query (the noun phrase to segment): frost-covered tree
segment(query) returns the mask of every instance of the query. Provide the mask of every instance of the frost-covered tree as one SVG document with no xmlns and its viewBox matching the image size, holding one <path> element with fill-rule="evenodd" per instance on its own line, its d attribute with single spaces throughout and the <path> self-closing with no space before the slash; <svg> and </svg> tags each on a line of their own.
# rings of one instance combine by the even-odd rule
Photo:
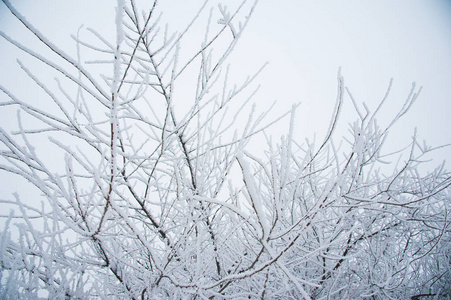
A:
<svg viewBox="0 0 451 300">
<path fill-rule="evenodd" d="M 25 63 L 18 61 L 20 69 L 39 90 L 33 97 L 18 96 L 7 87 L 1 86 L 0 107 L 3 115 L 18 112 L 15 125 L 2 121 L 0 129 L 0 176 L 20 181 L 23 188 L 16 193 L 1 195 L 2 214 L 0 248 L 0 294 L 2 299 L 66 298 L 83 299 L 255 299 L 449 299 L 451 278 L 450 175 L 442 165 L 423 174 L 419 169 L 424 155 L 433 149 L 418 143 L 415 136 L 398 165 L 390 163 L 398 154 L 386 154 L 384 142 L 389 130 L 408 111 L 420 91 L 413 86 L 404 105 L 387 126 L 378 126 L 377 116 L 389 93 L 373 111 L 356 103 L 339 73 L 336 106 L 324 139 L 318 144 L 304 141 L 293 132 L 293 121 L 278 144 L 269 141 L 262 156 L 250 151 L 254 139 L 278 119 L 268 119 L 268 112 L 260 114 L 249 104 L 256 91 L 253 81 L 259 71 L 239 83 L 230 75 L 229 56 L 242 35 L 256 4 L 246 2 L 235 8 L 220 5 L 210 10 L 205 4 L 183 32 L 174 35 L 158 26 L 159 17 L 157 1 L 117 0 L 115 39 L 110 40 L 93 30 L 87 32 L 96 39 L 76 37 L 77 57 L 72 57 L 50 41 L 6 0 L 2 0 L 5 6 L 49 52 L 43 56 L 44 47 L 32 48 L 1 31 L 2 38 L 38 61 L 39 66 L 57 74 L 55 81 L 50 81 Z M 357 121 L 349 123 L 349 134 L 341 139 L 334 136 L 340 110 L 346 98 L 355 107 Z M 201 20 L 209 19 L 197 48 L 183 46 L 200 35 L 194 28 Z M 286 115 L 294 120 L 294 109 Z"/>
</svg>

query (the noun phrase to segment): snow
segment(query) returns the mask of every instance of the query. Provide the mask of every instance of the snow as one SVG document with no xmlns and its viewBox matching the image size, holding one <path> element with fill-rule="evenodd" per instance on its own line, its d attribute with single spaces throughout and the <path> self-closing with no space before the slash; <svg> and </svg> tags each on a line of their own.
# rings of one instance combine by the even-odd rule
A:
<svg viewBox="0 0 451 300">
<path fill-rule="evenodd" d="M 269 232 L 269 226 L 267 220 L 256 184 L 254 180 L 250 166 L 244 158 L 242 152 L 237 153 L 237 159 L 240 165 L 242 171 L 243 179 L 246 188 L 249 194 L 251 205 L 255 212 L 258 222 L 260 225 L 261 232 L 261 236 L 262 240 L 266 240 L 268 236 Z"/>
</svg>

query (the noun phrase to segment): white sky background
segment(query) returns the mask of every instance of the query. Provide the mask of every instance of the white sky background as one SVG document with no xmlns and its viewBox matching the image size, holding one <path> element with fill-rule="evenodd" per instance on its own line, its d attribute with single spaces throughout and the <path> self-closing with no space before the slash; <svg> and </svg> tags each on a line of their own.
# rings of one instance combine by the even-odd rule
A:
<svg viewBox="0 0 451 300">
<path fill-rule="evenodd" d="M 329 124 L 330 115 L 335 103 L 337 86 L 336 77 L 337 71 L 340 66 L 346 83 L 359 103 L 364 101 L 373 110 L 385 94 L 390 78 L 394 78 L 393 90 L 384 116 L 393 116 L 396 109 L 402 106 L 414 81 L 423 88 L 422 94 L 414 107 L 396 128 L 390 141 L 398 146 L 406 146 L 413 133 L 413 128 L 417 126 L 420 139 L 425 139 L 434 146 L 451 142 L 450 118 L 451 114 L 451 1 L 439 0 L 339 0 L 299 0 L 260 0 L 252 19 L 232 59 L 233 67 L 248 75 L 268 60 L 270 64 L 258 81 L 263 86 L 255 101 L 263 108 L 278 100 L 276 114 L 289 109 L 293 103 L 302 103 L 297 112 L 295 137 L 300 141 L 316 132 L 319 140 L 323 138 Z M 111 41 L 115 40 L 114 8 L 116 1 L 108 0 L 88 1 L 12 0 L 12 4 L 56 44 L 69 53 L 75 53 L 75 44 L 68 35 L 76 33 L 81 24 L 111 35 Z M 204 1 L 198 0 L 160 0 L 159 9 L 164 12 L 164 20 L 169 20 L 169 29 L 180 30 L 189 21 Z M 13 48 L 1 40 L 0 45 L 0 84 L 7 86 L 16 85 L 20 89 L 24 89 L 14 77 L 16 69 Z M 23 34 L 22 25 L 13 19 L 0 3 L 0 29 L 20 40 L 27 37 Z M 451 158 L 449 148 L 436 154 L 440 158 Z M 341 121 L 345 123 L 355 120 L 344 110 Z M 224 2 L 233 7 L 240 1 L 230 0 Z M 351 110 L 351 103 L 347 97 L 345 107 Z M 286 125 L 279 133 L 288 131 Z M 273 129 L 276 134 L 280 126 Z"/>
</svg>

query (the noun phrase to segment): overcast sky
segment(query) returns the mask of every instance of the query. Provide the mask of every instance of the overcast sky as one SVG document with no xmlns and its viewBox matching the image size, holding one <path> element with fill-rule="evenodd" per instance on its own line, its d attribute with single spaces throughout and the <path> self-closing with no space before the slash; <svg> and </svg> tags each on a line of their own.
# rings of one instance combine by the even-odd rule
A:
<svg viewBox="0 0 451 300">
<path fill-rule="evenodd" d="M 233 57 L 243 71 L 249 72 L 265 62 L 270 63 L 260 80 L 263 88 L 258 100 L 263 106 L 277 100 L 279 110 L 289 109 L 293 103 L 301 102 L 296 121 L 296 134 L 302 139 L 313 134 L 324 135 L 336 96 L 336 75 L 340 65 L 345 82 L 358 102 L 366 102 L 370 108 L 375 107 L 385 94 L 390 78 L 395 78 L 387 115 L 401 107 L 410 90 L 412 81 L 423 87 L 421 96 L 409 115 L 397 129 L 407 137 L 412 135 L 413 127 L 417 126 L 420 138 L 428 140 L 433 145 L 451 143 L 450 117 L 451 113 L 451 1 L 439 0 L 342 0 L 299 0 L 260 0 L 248 28 Z M 74 34 L 82 23 L 104 32 L 111 31 L 114 38 L 114 0 L 93 1 L 13 0 L 13 4 L 44 33 L 65 47 L 74 47 L 68 35 Z M 160 2 L 159 6 L 171 28 L 180 29 L 204 1 L 169 0 Z M 0 30 L 11 33 L 19 40 L 22 36 L 20 24 L 12 19 L 2 3 L 0 9 Z M 3 70 L 11 68 L 11 47 L 0 41 L 0 66 Z M 8 72 L 4 72 L 0 77 L 2 84 L 10 84 L 14 77 Z M 451 158 L 449 149 L 439 155 Z M 344 122 L 353 120 L 344 112 Z M 234 5 L 239 1 L 223 1 Z M 395 131 L 392 136 L 401 135 Z"/>
</svg>

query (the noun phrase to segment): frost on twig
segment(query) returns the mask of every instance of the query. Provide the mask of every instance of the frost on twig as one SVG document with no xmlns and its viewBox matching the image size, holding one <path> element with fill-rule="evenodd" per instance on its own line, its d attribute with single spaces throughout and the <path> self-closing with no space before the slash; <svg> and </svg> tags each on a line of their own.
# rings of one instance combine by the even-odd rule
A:
<svg viewBox="0 0 451 300">
<path fill-rule="evenodd" d="M 0 197 L 2 228 L 0 235 L 0 298 L 59 298 L 176 299 L 214 298 L 309 299 L 396 299 L 430 297 L 449 298 L 450 220 L 449 216 L 451 176 L 442 164 L 426 173 L 421 172 L 425 155 L 435 150 L 414 136 L 407 148 L 388 154 L 385 145 L 389 131 L 406 114 L 417 98 L 420 90 L 413 86 L 400 110 L 385 127 L 377 119 L 390 94 L 392 82 L 380 104 L 374 108 L 356 100 L 339 72 L 337 96 L 329 127 L 318 147 L 298 135 L 295 128 L 297 106 L 277 117 L 272 109 L 259 113 L 252 101 L 261 95 L 255 81 L 265 65 L 240 82 L 235 79 L 229 59 L 257 4 L 244 2 L 237 7 L 220 5 L 208 10 L 206 1 L 181 34 L 170 34 L 169 29 L 159 30 L 157 1 L 118 0 L 114 25 L 116 37 L 111 41 L 96 30 L 86 30 L 92 40 L 85 40 L 83 33 L 76 36 L 77 58 L 72 58 L 49 40 L 7 1 L 3 0 L 6 7 L 33 35 L 33 40 L 14 39 L 6 32 L 0 34 L 3 39 L 36 60 L 38 69 L 24 59 L 18 62 L 18 78 L 37 93 L 28 98 L 11 87 L 0 86 L 0 108 L 4 113 L 17 112 L 17 125 L 0 120 L 0 173 L 6 181 Z M 339 137 L 340 113 L 347 103 L 353 103 L 356 120 L 348 124 L 349 134 Z M 205 15 L 211 21 L 197 48 L 184 47 L 195 35 L 196 24 L 202 24 Z M 265 135 L 269 126 L 284 126 L 278 121 L 290 117 L 287 132 L 279 140 Z M 53 55 L 43 55 L 32 45 L 36 42 L 43 44 Z M 40 68 L 53 70 L 58 79 L 49 81 Z"/>
</svg>

